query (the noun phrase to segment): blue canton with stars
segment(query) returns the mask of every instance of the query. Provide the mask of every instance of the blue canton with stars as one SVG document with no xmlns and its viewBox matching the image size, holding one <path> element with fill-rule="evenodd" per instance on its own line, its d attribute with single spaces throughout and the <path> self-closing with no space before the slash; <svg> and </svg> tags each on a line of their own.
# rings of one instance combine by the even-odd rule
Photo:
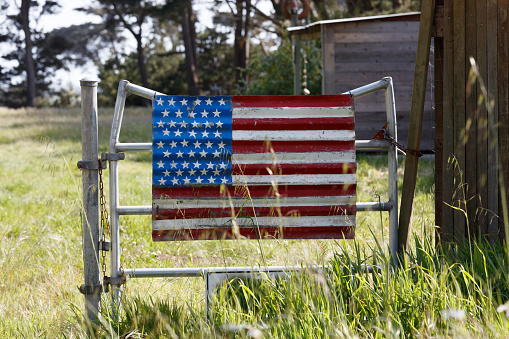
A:
<svg viewBox="0 0 509 339">
<path fill-rule="evenodd" d="M 222 96 L 214 97 L 164 96 L 157 96 L 153 101 L 153 185 L 159 187 L 198 186 L 227 184 L 232 182 L 232 165 L 231 161 L 232 149 L 232 108 L 231 97 Z"/>
</svg>

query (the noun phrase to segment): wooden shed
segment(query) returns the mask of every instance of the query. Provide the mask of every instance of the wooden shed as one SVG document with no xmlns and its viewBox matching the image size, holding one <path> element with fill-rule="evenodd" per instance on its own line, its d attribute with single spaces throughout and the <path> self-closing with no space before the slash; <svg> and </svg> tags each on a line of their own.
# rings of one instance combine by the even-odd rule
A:
<svg viewBox="0 0 509 339">
<path fill-rule="evenodd" d="M 299 36 L 301 40 L 321 39 L 322 51 L 322 94 L 338 94 L 381 79 L 386 76 L 392 76 L 394 83 L 398 125 L 398 140 L 405 144 L 407 139 L 418 37 L 420 12 L 322 21 L 305 26 L 288 28 L 293 36 Z M 382 128 L 386 120 L 385 115 L 384 94 L 380 92 L 360 99 L 356 102 L 356 134 L 359 139 L 370 139 Z M 434 114 L 432 102 L 432 83 L 430 79 L 427 89 L 421 146 L 421 150 L 430 151 L 434 149 Z"/>
</svg>

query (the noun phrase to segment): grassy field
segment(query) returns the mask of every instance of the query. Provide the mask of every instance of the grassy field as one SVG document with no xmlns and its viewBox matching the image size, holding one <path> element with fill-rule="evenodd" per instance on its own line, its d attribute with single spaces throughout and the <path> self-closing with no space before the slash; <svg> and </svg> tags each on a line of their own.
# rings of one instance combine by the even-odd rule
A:
<svg viewBox="0 0 509 339">
<path fill-rule="evenodd" d="M 504 249 L 482 243 L 450 249 L 449 253 L 437 252 L 433 244 L 433 161 L 425 158 L 420 165 L 414 214 L 414 239 L 407 266 L 395 271 L 388 269 L 386 251 L 388 227 L 387 215 L 374 212 L 359 213 L 355 241 L 206 241 L 163 243 L 152 243 L 150 216 L 121 217 L 121 238 L 122 266 L 128 268 L 269 265 L 298 265 L 327 264 L 330 268 L 324 271 L 313 271 L 281 281 L 244 282 L 234 281 L 226 285 L 218 295 L 210 321 L 206 320 L 203 280 L 194 278 L 129 280 L 123 294 L 124 310 L 117 325 L 108 320 L 109 297 L 104 295 L 103 324 L 96 334 L 100 337 L 300 337 L 508 337 L 509 329 L 504 313 L 497 312 L 497 307 L 509 299 L 507 284 L 508 266 Z M 80 109 L 0 110 L 0 191 L 0 337 L 54 337 L 77 338 L 87 336 L 87 327 L 83 323 L 83 297 L 76 288 L 83 282 L 81 238 L 81 174 L 75 164 L 81 157 Z M 122 205 L 151 205 L 150 178 L 151 174 L 150 153 L 127 154 L 127 160 L 120 164 L 120 201 Z M 358 162 L 358 201 L 387 200 L 385 175 L 387 170 L 385 157 L 360 155 Z M 151 134 L 150 109 L 127 109 L 121 141 L 148 142 Z M 100 152 L 106 152 L 113 109 L 100 109 Z M 372 273 L 359 273 L 362 264 L 383 265 L 382 270 Z"/>
</svg>

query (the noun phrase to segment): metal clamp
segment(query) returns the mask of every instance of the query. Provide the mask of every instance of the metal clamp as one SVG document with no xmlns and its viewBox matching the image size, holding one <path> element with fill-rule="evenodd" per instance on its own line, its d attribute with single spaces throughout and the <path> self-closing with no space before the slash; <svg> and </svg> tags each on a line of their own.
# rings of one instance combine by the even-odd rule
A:
<svg viewBox="0 0 509 339">
<path fill-rule="evenodd" d="M 105 161 L 106 160 L 111 161 L 115 161 L 124 160 L 125 158 L 125 154 L 123 153 L 101 153 L 101 161 Z"/>
<path fill-rule="evenodd" d="M 106 241 L 99 241 L 99 250 L 101 251 L 105 251 L 109 252 L 111 247 L 111 243 Z"/>
<path fill-rule="evenodd" d="M 127 275 L 123 274 L 119 277 L 112 277 L 104 276 L 103 279 L 103 284 L 107 292 L 108 290 L 109 292 L 109 286 L 120 286 L 125 284 L 126 282 L 126 276 Z"/>
<path fill-rule="evenodd" d="M 81 294 L 88 295 L 99 295 L 103 293 L 103 285 L 85 285 L 83 284 L 78 288 Z"/>
<path fill-rule="evenodd" d="M 78 161 L 77 165 L 78 169 L 83 170 L 98 170 L 99 168 L 99 162 L 98 160 L 86 161 L 80 160 L 82 161 Z M 105 162 L 101 162 L 101 167 L 102 169 L 106 169 L 107 167 L 107 163 Z"/>
</svg>

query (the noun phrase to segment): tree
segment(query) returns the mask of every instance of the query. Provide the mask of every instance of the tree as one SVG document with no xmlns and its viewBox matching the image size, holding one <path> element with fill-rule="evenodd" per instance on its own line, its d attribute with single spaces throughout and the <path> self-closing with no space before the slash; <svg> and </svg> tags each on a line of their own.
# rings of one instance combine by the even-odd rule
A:
<svg viewBox="0 0 509 339">
<path fill-rule="evenodd" d="M 39 92 L 48 88 L 47 80 L 43 77 L 56 67 L 62 67 L 65 60 L 58 60 L 61 50 L 52 45 L 50 37 L 44 32 L 32 27 L 33 23 L 38 21 L 41 16 L 54 13 L 60 7 L 56 1 L 36 1 L 22 0 L 20 5 L 16 10 L 17 14 L 7 15 L 0 33 L 0 41 L 12 49 L 1 57 L 13 66 L 2 68 L 1 76 L 8 81 L 9 89 L 3 88 L 10 94 L 1 96 L 2 104 L 18 106 L 25 105 L 31 107 L 36 107 L 36 98 Z M 15 3 L 4 3 L 1 9 L 5 11 L 16 6 Z M 24 80 L 21 84 L 15 81 L 24 74 Z"/>
<path fill-rule="evenodd" d="M 248 95 L 293 95 L 293 71 L 292 48 L 290 41 L 288 39 L 284 39 L 280 47 L 276 50 L 266 55 L 260 52 L 254 54 L 251 65 L 248 69 L 250 76 L 250 82 L 242 89 L 241 94 Z M 307 82 L 307 87 L 311 94 L 321 94 L 321 53 L 319 43 L 315 41 L 306 46 L 302 47 L 305 52 L 307 62 L 304 66 L 306 67 L 308 77 Z"/>
<path fill-rule="evenodd" d="M 27 106 L 35 107 L 36 86 L 35 73 L 35 66 L 32 52 L 33 46 L 32 40 L 32 36 L 30 28 L 29 12 L 31 5 L 32 0 L 22 0 L 20 11 L 20 22 L 24 33 L 25 53 L 25 58 L 24 58 L 26 70 L 27 84 Z"/>
<path fill-rule="evenodd" d="M 161 25 L 172 23 L 172 24 L 181 26 L 182 38 L 185 54 L 185 62 L 187 78 L 188 95 L 199 95 L 201 91 L 200 87 L 198 66 L 197 43 L 196 23 L 197 19 L 193 9 L 193 4 L 191 0 L 166 0 L 165 4 L 156 12 Z"/>
<path fill-rule="evenodd" d="M 145 24 L 153 24 L 157 3 L 156 1 L 144 0 L 145 1 L 133 0 L 97 0 L 97 7 L 81 8 L 81 11 L 101 16 L 104 21 L 104 29 L 113 32 L 117 32 L 114 36 L 118 36 L 117 28 L 122 27 L 130 33 L 136 42 L 136 52 L 138 69 L 141 77 L 141 84 L 145 87 L 149 87 L 148 77 L 145 52 L 144 39 L 149 35 L 144 32 Z"/>
</svg>

